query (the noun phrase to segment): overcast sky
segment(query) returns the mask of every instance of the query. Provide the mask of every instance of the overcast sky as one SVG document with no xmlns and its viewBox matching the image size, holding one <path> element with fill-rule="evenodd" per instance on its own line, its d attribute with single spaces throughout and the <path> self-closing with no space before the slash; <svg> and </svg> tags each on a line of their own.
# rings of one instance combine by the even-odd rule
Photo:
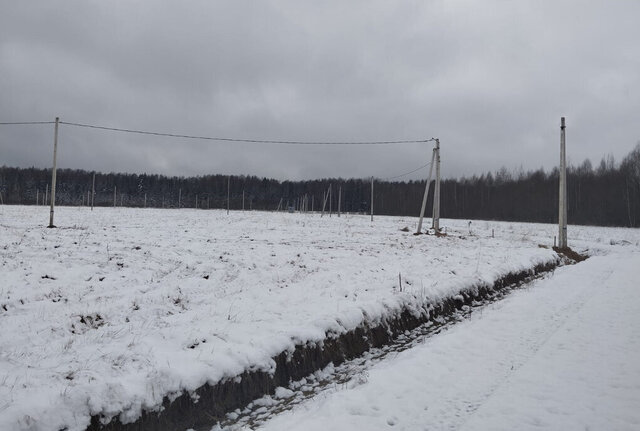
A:
<svg viewBox="0 0 640 431">
<path fill-rule="evenodd" d="M 0 0 L 0 121 L 52 121 L 57 115 L 64 121 L 169 133 L 255 139 L 318 141 L 368 141 L 440 138 L 442 149 L 442 172 L 445 177 L 479 174 L 501 168 L 552 169 L 559 157 L 560 116 L 567 117 L 567 149 L 569 161 L 577 165 L 589 157 L 595 166 L 609 152 L 619 162 L 640 140 L 640 0 L 514 1 L 376 1 L 144 1 L 22 1 Z M 126 134 L 61 126 L 58 160 L 61 167 L 103 171 L 160 173 L 174 175 L 245 174 L 288 179 L 373 176 L 384 178 L 410 171 L 430 161 L 431 144 L 406 144 L 391 146 L 280 146 L 184 140 Z M 0 165 L 51 167 L 53 126 L 0 126 Z M 426 178 L 426 168 L 405 179 Z"/>
</svg>

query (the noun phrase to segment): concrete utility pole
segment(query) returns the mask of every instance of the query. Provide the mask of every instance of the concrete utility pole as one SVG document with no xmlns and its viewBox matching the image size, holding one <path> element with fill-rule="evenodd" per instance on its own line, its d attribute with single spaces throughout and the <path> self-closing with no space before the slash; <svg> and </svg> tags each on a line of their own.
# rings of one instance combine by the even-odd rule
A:
<svg viewBox="0 0 640 431">
<path fill-rule="evenodd" d="M 436 175 L 434 191 L 433 219 L 433 228 L 437 234 L 440 230 L 439 226 L 440 210 L 440 146 L 439 139 L 436 139 Z"/>
<path fill-rule="evenodd" d="M 561 116 L 561 131 L 560 154 L 559 190 L 559 248 L 567 248 L 567 217 L 566 174 L 566 163 L 565 118 Z"/>
<path fill-rule="evenodd" d="M 436 151 L 435 147 L 432 151 L 432 156 L 431 160 L 429 173 L 425 188 L 418 225 L 417 229 L 416 234 L 421 234 L 422 232 L 423 217 L 425 212 L 428 195 L 431 181 L 433 168 L 436 157 Z"/>
<path fill-rule="evenodd" d="M 371 180 L 371 206 L 370 210 L 371 214 L 371 222 L 373 222 L 373 216 L 374 212 L 373 208 L 374 198 L 374 179 L 372 175 Z"/>
<path fill-rule="evenodd" d="M 56 182 L 57 160 L 57 147 L 58 139 L 59 119 L 57 116 L 55 120 L 54 137 L 54 148 L 53 157 L 52 180 L 51 194 L 50 211 L 50 220 L 48 228 L 55 228 L 54 221 L 55 194 L 56 190 Z"/>
</svg>

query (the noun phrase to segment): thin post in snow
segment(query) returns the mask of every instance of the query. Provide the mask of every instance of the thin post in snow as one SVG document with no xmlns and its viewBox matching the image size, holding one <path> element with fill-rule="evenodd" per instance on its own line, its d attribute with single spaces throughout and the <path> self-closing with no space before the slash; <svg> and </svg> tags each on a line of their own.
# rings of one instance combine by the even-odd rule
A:
<svg viewBox="0 0 640 431">
<path fill-rule="evenodd" d="M 93 212 L 94 207 L 95 191 L 95 171 L 93 174 L 92 182 L 92 186 L 91 205 L 91 209 Z"/>
<path fill-rule="evenodd" d="M 57 163 L 57 149 L 58 139 L 59 119 L 57 116 L 55 120 L 54 135 L 54 148 L 53 157 L 52 180 L 51 196 L 50 209 L 50 220 L 48 228 L 55 228 L 54 221 L 55 199 L 56 185 Z"/>
<path fill-rule="evenodd" d="M 313 214 L 314 210 L 314 197 L 312 194 L 311 199 L 311 211 Z"/>
<path fill-rule="evenodd" d="M 178 204 L 178 208 L 181 208 L 181 188 L 179 189 Z"/>
<path fill-rule="evenodd" d="M 36 206 L 39 205 L 39 191 L 40 190 L 36 189 Z"/>
<path fill-rule="evenodd" d="M 229 214 L 230 206 L 230 176 L 228 176 L 228 180 L 227 195 L 227 215 Z"/>
<path fill-rule="evenodd" d="M 374 178 L 372 175 L 371 180 L 371 203 L 370 207 L 371 217 L 371 222 L 373 222 L 374 208 L 373 210 L 374 200 Z"/>
<path fill-rule="evenodd" d="M 198 196 L 196 193 L 195 200 L 195 209 L 198 209 Z"/>
<path fill-rule="evenodd" d="M 329 197 L 329 215 L 331 218 L 332 214 L 332 184 L 330 184 L 329 187 L 328 195 Z"/>
<path fill-rule="evenodd" d="M 337 214 L 339 218 L 341 215 L 341 186 L 339 186 L 338 201 L 338 210 Z"/>
<path fill-rule="evenodd" d="M 242 197 L 242 210 L 244 213 L 245 209 L 245 191 L 243 188 Z"/>
<path fill-rule="evenodd" d="M 144 208 L 148 207 L 147 206 L 147 195 L 145 192 L 144 197 Z"/>
<path fill-rule="evenodd" d="M 324 214 L 329 196 L 330 185 L 329 188 L 326 192 L 323 192 L 323 202 L 321 216 L 322 218 Z"/>
<path fill-rule="evenodd" d="M 116 207 L 117 191 L 117 186 L 114 185 L 114 192 L 113 205 L 114 209 Z"/>
</svg>

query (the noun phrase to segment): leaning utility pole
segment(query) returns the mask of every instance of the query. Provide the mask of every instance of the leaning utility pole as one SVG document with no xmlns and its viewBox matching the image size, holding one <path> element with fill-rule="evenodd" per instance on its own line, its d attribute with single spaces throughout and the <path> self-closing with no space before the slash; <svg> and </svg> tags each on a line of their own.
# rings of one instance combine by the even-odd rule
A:
<svg viewBox="0 0 640 431">
<path fill-rule="evenodd" d="M 561 131 L 560 154 L 559 190 L 559 248 L 563 249 L 567 247 L 567 219 L 566 172 L 565 123 L 565 118 L 561 116 Z"/>
<path fill-rule="evenodd" d="M 439 232 L 440 206 L 440 146 L 439 139 L 436 139 L 436 174 L 434 190 L 433 218 L 433 228 L 436 234 Z"/>
<path fill-rule="evenodd" d="M 436 151 L 435 147 L 432 151 L 432 156 L 428 178 L 426 183 L 425 190 L 422 203 L 420 215 L 417 229 L 416 234 L 422 234 L 422 227 L 425 210 L 431 181 L 433 168 L 436 157 Z"/>
<path fill-rule="evenodd" d="M 51 194 L 50 211 L 50 222 L 48 228 L 54 228 L 54 212 L 55 202 L 56 182 L 57 160 L 58 127 L 59 129 L 59 119 L 57 116 L 55 120 L 54 137 L 54 148 L 53 157 L 52 180 Z"/>
</svg>

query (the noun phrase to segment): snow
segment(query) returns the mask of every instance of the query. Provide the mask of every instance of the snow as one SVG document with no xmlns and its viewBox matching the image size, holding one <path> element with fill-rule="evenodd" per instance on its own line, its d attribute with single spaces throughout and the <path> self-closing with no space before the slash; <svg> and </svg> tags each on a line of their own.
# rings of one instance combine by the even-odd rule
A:
<svg viewBox="0 0 640 431">
<path fill-rule="evenodd" d="M 341 333 L 367 321 L 375 322 L 406 307 L 414 310 L 472 285 L 491 282 L 503 275 L 556 259 L 556 254 L 549 249 L 557 230 L 554 226 L 531 224 L 443 220 L 448 237 L 415 236 L 401 228 L 415 229 L 416 218 L 377 217 L 372 224 L 367 216 L 321 217 L 317 214 L 212 211 L 109 208 L 56 208 L 56 229 L 47 229 L 48 207 L 0 206 L 0 429 L 58 430 L 67 426 L 70 431 L 85 429 L 91 415 L 118 416 L 125 422 L 136 420 L 142 409 L 158 408 L 163 397 L 236 376 L 247 369 L 273 370 L 272 357 L 301 343 L 322 341 L 328 332 Z M 583 251 L 602 256 L 619 249 L 637 249 L 638 237 L 629 238 L 629 229 L 570 228 L 569 241 Z M 398 274 L 402 274 L 402 292 L 398 286 Z"/>
<path fill-rule="evenodd" d="M 559 268 L 554 274 L 512 294 L 419 346 L 372 366 L 360 385 L 340 387 L 333 393 L 323 394 L 266 423 L 261 430 L 324 430 L 328 429 L 407 430 L 527 430 L 550 429 L 574 430 L 597 429 L 640 430 L 640 304 L 637 287 L 640 261 L 640 251 L 636 248 L 597 256 L 577 265 Z"/>
</svg>

